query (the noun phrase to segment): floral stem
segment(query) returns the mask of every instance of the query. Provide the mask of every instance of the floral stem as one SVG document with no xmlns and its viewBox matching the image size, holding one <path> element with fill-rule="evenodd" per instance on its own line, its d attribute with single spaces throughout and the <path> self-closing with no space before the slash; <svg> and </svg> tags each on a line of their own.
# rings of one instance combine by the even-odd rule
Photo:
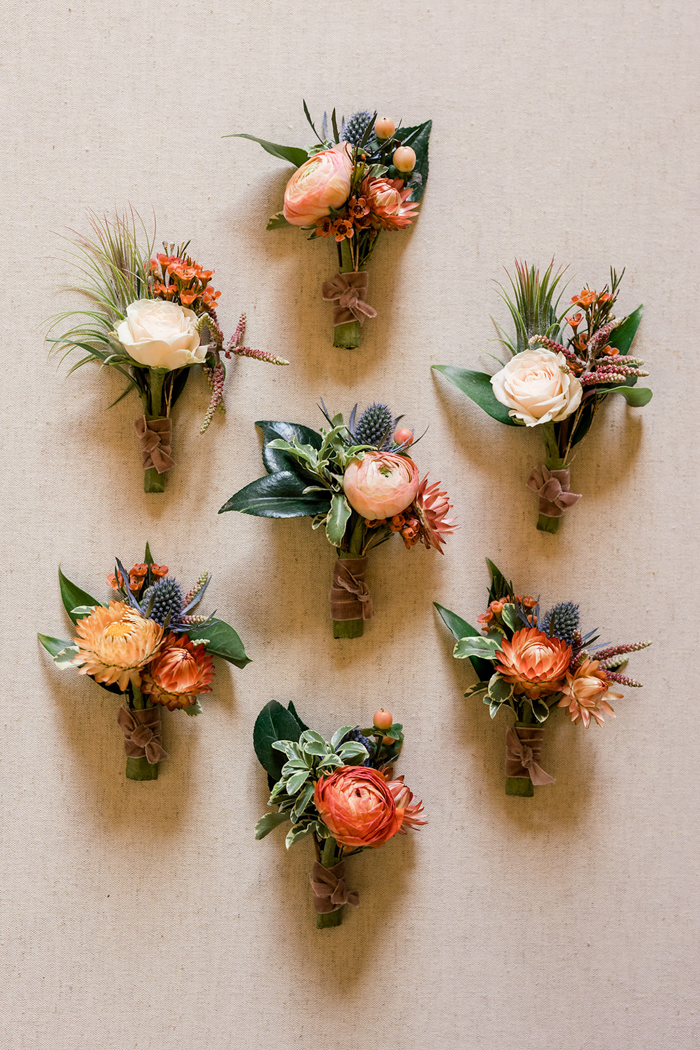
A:
<svg viewBox="0 0 700 1050">
<path fill-rule="evenodd" d="M 138 758 L 126 758 L 126 778 L 131 780 L 140 781 L 156 780 L 158 776 L 158 764 L 150 764 L 146 757 Z M 132 685 L 132 707 L 138 711 L 153 706 L 150 701 L 144 697 L 138 685 Z"/>
<path fill-rule="evenodd" d="M 161 370 L 148 369 L 148 379 L 145 392 L 142 397 L 146 419 L 151 420 L 163 417 L 163 394 L 164 382 L 168 373 Z M 164 493 L 166 485 L 166 473 L 160 474 L 153 466 L 144 471 L 144 493 Z"/>
<path fill-rule="evenodd" d="M 333 345 L 337 347 L 352 349 L 358 348 L 361 340 L 361 327 L 359 321 L 352 321 L 335 327 Z M 355 268 L 353 260 L 351 247 L 347 238 L 340 243 L 341 262 L 340 273 L 353 272 Z"/>
<path fill-rule="evenodd" d="M 326 868 L 332 868 L 338 861 L 336 854 L 336 841 L 331 837 L 325 840 L 321 854 L 320 863 Z M 330 928 L 338 926 L 342 923 L 342 908 L 335 911 L 323 914 L 317 913 L 316 920 L 317 929 L 321 929 Z"/>
</svg>

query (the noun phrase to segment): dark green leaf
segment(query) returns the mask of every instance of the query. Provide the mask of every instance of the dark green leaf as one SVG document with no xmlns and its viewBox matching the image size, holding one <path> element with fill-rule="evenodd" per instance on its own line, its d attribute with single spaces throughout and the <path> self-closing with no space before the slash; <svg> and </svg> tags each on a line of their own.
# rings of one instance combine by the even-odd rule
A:
<svg viewBox="0 0 700 1050">
<path fill-rule="evenodd" d="M 410 199 L 418 201 L 422 198 L 429 173 L 429 141 L 432 125 L 432 120 L 428 120 L 421 125 L 396 129 L 395 138 L 402 143 L 407 142 L 416 154 L 416 163 L 414 171 L 421 176 L 421 183 L 413 187 Z"/>
<path fill-rule="evenodd" d="M 289 813 L 271 812 L 259 819 L 255 826 L 255 839 L 260 840 L 267 836 L 273 830 L 290 819 Z"/>
<path fill-rule="evenodd" d="M 237 492 L 220 508 L 219 513 L 235 510 L 256 516 L 276 518 L 288 518 L 326 514 L 329 508 L 331 494 L 313 492 L 303 496 L 307 482 L 291 471 L 282 471 L 256 480 Z"/>
<path fill-rule="evenodd" d="M 488 693 L 489 699 L 498 703 L 503 703 L 507 701 L 512 697 L 514 688 L 513 684 L 505 682 L 498 674 L 494 674 L 489 682 Z"/>
<path fill-rule="evenodd" d="M 147 542 L 145 550 L 144 562 L 148 565 L 153 564 L 153 560 L 150 549 L 149 543 Z"/>
<path fill-rule="evenodd" d="M 489 592 L 489 601 L 498 601 L 506 597 L 513 596 L 513 587 L 512 582 L 508 581 L 503 574 L 498 568 L 490 559 L 486 558 L 487 566 L 489 570 L 491 581 Z"/>
<path fill-rule="evenodd" d="M 627 316 L 620 326 L 611 334 L 611 345 L 617 348 L 621 354 L 628 354 L 640 323 L 644 310 L 644 306 L 640 305 L 637 309 Z"/>
<path fill-rule="evenodd" d="M 300 726 L 302 731 L 306 731 L 310 728 L 302 721 L 296 710 L 295 706 L 291 700 L 288 705 L 288 709 L 294 717 Z"/>
<path fill-rule="evenodd" d="M 188 634 L 191 640 L 195 642 L 200 638 L 207 640 L 206 648 L 209 653 L 220 657 L 240 668 L 244 667 L 252 661 L 247 656 L 242 642 L 236 631 L 228 624 L 223 621 L 217 621 L 209 626 L 205 625 L 188 629 Z"/>
<path fill-rule="evenodd" d="M 630 406 L 635 407 L 643 407 L 652 399 L 653 393 L 651 389 L 647 387 L 643 387 L 623 385 L 599 389 L 600 391 L 609 394 L 617 393 L 622 395 Z"/>
<path fill-rule="evenodd" d="M 66 578 L 59 566 L 59 581 L 62 600 L 65 608 L 74 624 L 83 617 L 81 615 L 75 615 L 73 611 L 80 606 L 101 606 L 103 604 Z"/>
<path fill-rule="evenodd" d="M 509 426 L 516 426 L 520 425 L 509 415 L 509 409 L 498 401 L 493 392 L 493 388 L 490 382 L 491 376 L 486 373 L 479 372 L 457 366 L 443 365 L 432 365 L 433 369 L 441 373 L 455 386 L 470 398 L 494 419 Z"/>
<path fill-rule="evenodd" d="M 259 143 L 266 152 L 279 159 L 288 161 L 296 167 L 300 167 L 308 158 L 308 152 L 303 148 L 287 146 L 273 143 L 245 133 L 227 135 L 221 137 L 241 137 Z"/>
<path fill-rule="evenodd" d="M 434 605 L 441 617 L 456 639 L 467 637 L 480 637 L 480 632 L 474 628 L 455 613 L 434 602 Z M 475 656 L 469 658 L 480 681 L 489 680 L 493 672 L 492 663 Z"/>
<path fill-rule="evenodd" d="M 66 641 L 54 638 L 46 635 L 38 634 L 38 638 L 43 646 L 51 655 L 56 664 L 60 669 L 64 669 L 72 665 L 72 660 L 79 651 L 72 641 Z"/>
<path fill-rule="evenodd" d="M 254 748 L 259 761 L 268 774 L 276 781 L 280 778 L 285 759 L 282 753 L 273 749 L 271 744 L 280 740 L 298 741 L 302 731 L 302 727 L 292 713 L 274 700 L 265 705 L 256 719 L 253 736 Z"/>
<path fill-rule="evenodd" d="M 282 450 L 268 448 L 269 442 L 277 438 L 282 438 L 291 444 L 295 440 L 300 444 L 307 444 L 320 450 L 322 443 L 322 438 L 320 434 L 303 425 L 279 421 L 257 421 L 255 425 L 261 429 L 264 441 L 262 453 L 263 462 L 269 474 L 286 471 L 302 474 L 299 461 Z"/>
<path fill-rule="evenodd" d="M 502 706 L 502 702 L 498 701 L 489 701 L 488 695 L 484 698 L 484 702 L 489 702 L 490 713 L 490 717 L 493 719 L 496 715 Z"/>
</svg>

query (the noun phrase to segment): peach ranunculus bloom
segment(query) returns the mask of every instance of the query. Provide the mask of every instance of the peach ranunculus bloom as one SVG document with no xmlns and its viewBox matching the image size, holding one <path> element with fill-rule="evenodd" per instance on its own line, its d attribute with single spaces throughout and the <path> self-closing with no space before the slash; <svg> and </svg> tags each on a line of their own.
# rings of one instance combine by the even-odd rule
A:
<svg viewBox="0 0 700 1050">
<path fill-rule="evenodd" d="M 349 848 L 380 847 L 400 830 L 404 817 L 404 808 L 397 807 L 392 791 L 384 776 L 378 770 L 361 766 L 343 766 L 329 777 L 321 777 L 315 786 L 314 802 L 321 818 L 338 844 Z"/>
<path fill-rule="evenodd" d="M 408 200 L 412 192 L 411 188 L 403 189 L 403 181 L 399 179 L 376 178 L 370 179 L 363 186 L 363 192 L 377 225 L 385 229 L 398 230 L 407 228 L 417 217 L 416 213 L 420 205 L 419 202 Z"/>
<path fill-rule="evenodd" d="M 110 601 L 108 607 L 96 606 L 90 615 L 77 621 L 74 642 L 79 651 L 71 662 L 77 666 L 80 674 L 92 676 L 98 683 L 105 685 L 116 684 L 120 691 L 125 692 L 130 683 L 139 684 L 140 670 L 157 654 L 163 639 L 163 628 L 154 621 L 146 618 L 122 601 Z"/>
<path fill-rule="evenodd" d="M 343 487 L 347 498 L 353 509 L 369 520 L 386 519 L 400 513 L 412 504 L 417 494 L 420 482 L 418 468 L 410 457 L 382 451 L 370 451 L 364 453 L 361 458 L 353 459 L 346 469 L 343 480 Z"/>
<path fill-rule="evenodd" d="M 557 422 L 566 418 L 578 408 L 581 402 L 583 390 L 581 383 L 569 370 L 563 354 L 546 349 L 528 349 L 516 355 L 498 372 L 490 380 L 496 399 L 510 409 L 509 415 L 531 427 L 552 421 Z"/>
<path fill-rule="evenodd" d="M 170 633 L 165 640 L 163 647 L 156 658 L 145 670 L 141 690 L 150 697 L 151 702 L 161 704 L 171 710 L 188 707 L 194 704 L 198 695 L 211 692 L 211 682 L 215 675 L 212 658 L 204 645 L 193 643 L 186 634 L 180 635 Z"/>
<path fill-rule="evenodd" d="M 561 691 L 565 694 L 557 706 L 568 708 L 573 724 L 581 721 L 587 729 L 592 717 L 600 726 L 604 724 L 604 714 L 615 717 L 613 708 L 604 697 L 608 695 L 616 699 L 621 699 L 623 694 L 610 691 L 610 680 L 604 670 L 599 669 L 598 661 L 587 658 L 573 672 L 567 672 L 566 681 L 561 687 Z"/>
<path fill-rule="evenodd" d="M 340 209 L 350 195 L 353 162 L 346 144 L 341 144 L 332 149 L 319 152 L 307 160 L 292 176 L 285 189 L 283 211 L 285 219 L 291 224 L 301 226 L 313 225 L 317 220 L 330 215 L 330 208 Z"/>
<path fill-rule="evenodd" d="M 178 304 L 158 299 L 145 299 L 131 303 L 127 308 L 127 317 L 116 329 L 117 338 L 131 358 L 142 366 L 169 370 L 202 363 L 206 356 L 206 348 L 200 345 L 200 336 L 196 330 L 197 316 L 193 311 Z"/>
<path fill-rule="evenodd" d="M 495 671 L 507 682 L 513 683 L 515 695 L 524 694 L 533 699 L 552 694 L 562 689 L 571 660 L 572 650 L 566 642 L 555 637 L 550 638 L 535 627 L 517 630 L 510 641 L 504 638 L 501 642 L 501 651 L 496 653 Z"/>
</svg>

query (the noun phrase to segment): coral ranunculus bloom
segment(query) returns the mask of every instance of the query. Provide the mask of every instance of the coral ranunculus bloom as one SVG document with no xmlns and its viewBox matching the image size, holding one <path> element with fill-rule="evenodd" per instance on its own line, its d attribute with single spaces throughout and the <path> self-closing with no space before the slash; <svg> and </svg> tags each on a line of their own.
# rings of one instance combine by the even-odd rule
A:
<svg viewBox="0 0 700 1050">
<path fill-rule="evenodd" d="M 404 808 L 397 807 L 392 791 L 384 776 L 378 771 L 368 767 L 344 766 L 329 777 L 322 777 L 315 785 L 315 805 L 321 817 L 338 844 L 350 848 L 373 847 L 377 849 L 400 830 L 404 819 Z"/>
<path fill-rule="evenodd" d="M 573 673 L 567 672 L 566 681 L 561 687 L 564 696 L 557 706 L 568 708 L 573 724 L 581 721 L 587 729 L 592 718 L 600 725 L 604 725 L 604 714 L 615 717 L 613 708 L 604 697 L 608 695 L 616 699 L 621 699 L 623 694 L 610 691 L 610 681 L 605 671 L 600 669 L 597 661 L 586 658 Z"/>
<path fill-rule="evenodd" d="M 535 627 L 517 630 L 510 641 L 504 638 L 501 642 L 502 651 L 497 653 L 496 670 L 506 682 L 513 683 L 515 694 L 524 694 L 533 699 L 559 691 L 563 686 L 572 656 L 572 649 L 563 640 L 549 637 Z"/>
<path fill-rule="evenodd" d="M 290 224 L 302 226 L 315 224 L 317 220 L 329 215 L 331 208 L 340 209 L 350 195 L 353 161 L 344 142 L 330 150 L 320 151 L 299 167 L 289 181 L 285 190 L 283 210 L 284 217 Z"/>
<path fill-rule="evenodd" d="M 143 692 L 149 695 L 151 702 L 165 705 L 171 710 L 188 707 L 195 703 L 198 695 L 211 692 L 211 683 L 215 675 L 212 658 L 204 645 L 193 643 L 186 634 L 180 635 L 170 633 L 166 638 L 163 648 L 144 673 L 142 685 Z"/>
<path fill-rule="evenodd" d="M 98 683 L 106 685 L 116 684 L 121 691 L 126 691 L 130 682 L 138 683 L 139 671 L 158 653 L 163 637 L 163 628 L 152 620 L 146 619 L 125 603 L 111 600 L 108 607 L 95 607 L 90 615 L 79 620 L 76 625 L 77 637 L 73 640 L 80 651 L 72 662 L 78 666 L 80 674 L 91 675 Z"/>
<path fill-rule="evenodd" d="M 410 506 L 417 494 L 419 486 L 419 474 L 417 466 L 409 457 L 387 452 L 364 452 L 362 459 L 353 459 L 346 469 L 343 480 L 343 488 L 351 507 L 367 519 L 373 520 L 393 517 Z"/>
</svg>

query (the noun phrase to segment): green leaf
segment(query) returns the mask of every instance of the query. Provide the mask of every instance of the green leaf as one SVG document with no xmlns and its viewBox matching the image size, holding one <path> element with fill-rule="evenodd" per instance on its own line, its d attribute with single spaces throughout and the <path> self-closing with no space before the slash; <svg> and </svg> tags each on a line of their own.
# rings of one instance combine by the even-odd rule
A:
<svg viewBox="0 0 700 1050">
<path fill-rule="evenodd" d="M 602 386 L 596 389 L 601 393 L 610 394 L 617 393 L 622 395 L 630 406 L 635 407 L 642 407 L 649 403 L 653 395 L 653 391 L 647 387 L 643 387 L 623 385 L 611 387 Z"/>
<path fill-rule="evenodd" d="M 296 795 L 299 790 L 307 781 L 310 775 L 310 770 L 306 769 L 295 773 L 291 776 L 287 782 L 286 788 L 287 792 L 290 796 Z"/>
<path fill-rule="evenodd" d="M 500 704 L 506 702 L 512 697 L 514 688 L 513 684 L 505 682 L 498 674 L 494 674 L 489 682 L 488 689 L 488 695 L 491 701 L 494 701 Z"/>
<path fill-rule="evenodd" d="M 487 565 L 491 579 L 491 583 L 489 591 L 489 601 L 500 600 L 513 594 L 513 587 L 512 582 L 508 581 L 504 575 L 496 565 L 490 559 L 486 558 Z"/>
<path fill-rule="evenodd" d="M 507 626 L 513 631 L 520 629 L 523 625 L 515 605 L 507 602 L 503 607 L 501 615 Z"/>
<path fill-rule="evenodd" d="M 254 424 L 262 431 L 264 443 L 262 452 L 263 462 L 269 474 L 286 471 L 300 473 L 301 469 L 297 459 L 282 450 L 268 448 L 269 442 L 277 438 L 282 438 L 291 444 L 295 440 L 300 444 L 309 444 L 320 451 L 323 441 L 321 434 L 303 425 L 281 421 L 261 420 Z"/>
<path fill-rule="evenodd" d="M 489 702 L 489 709 L 490 717 L 493 719 L 496 715 L 502 706 L 502 702 L 494 700 L 495 701 L 488 701 L 488 697 L 486 697 L 484 702 Z"/>
<path fill-rule="evenodd" d="M 290 818 L 288 813 L 270 812 L 259 819 L 255 826 L 255 839 L 260 840 L 267 836 L 273 830 L 282 824 L 287 822 Z"/>
<path fill-rule="evenodd" d="M 429 173 L 429 162 L 428 158 L 429 148 L 429 141 L 433 120 L 429 120 L 420 125 L 411 127 L 400 127 L 395 134 L 395 138 L 402 143 L 409 139 L 409 144 L 416 154 L 416 164 L 414 170 L 421 176 L 422 182 L 413 187 L 410 199 L 418 201 L 422 198 Z"/>
<path fill-rule="evenodd" d="M 302 825 L 297 824 L 291 828 L 286 837 L 285 844 L 287 849 L 288 849 L 307 835 L 313 830 L 314 822 Z"/>
<path fill-rule="evenodd" d="M 475 685 L 469 688 L 464 694 L 464 698 L 469 698 L 482 692 L 486 692 L 488 689 L 488 681 L 480 681 Z"/>
<path fill-rule="evenodd" d="M 462 659 L 475 656 L 485 660 L 490 660 L 495 659 L 496 652 L 500 649 L 499 642 L 493 638 L 475 637 L 466 637 L 458 641 L 453 650 L 453 654 L 456 659 Z"/>
<path fill-rule="evenodd" d="M 479 372 L 457 366 L 443 365 L 432 365 L 433 369 L 441 373 L 455 386 L 470 398 L 494 419 L 509 426 L 520 426 L 509 414 L 509 409 L 497 400 L 490 382 L 491 377 L 487 373 Z"/>
<path fill-rule="evenodd" d="M 276 144 L 248 134 L 242 133 L 227 135 L 221 137 L 241 137 L 259 143 L 266 152 L 279 159 L 288 161 L 296 167 L 299 167 L 308 160 L 308 152 L 303 148 L 287 146 Z"/>
<path fill-rule="evenodd" d="M 270 218 L 265 230 L 269 231 L 291 225 L 286 219 L 283 212 L 278 212 Z"/>
<path fill-rule="evenodd" d="M 292 819 L 296 822 L 300 819 L 314 795 L 315 787 L 313 783 L 308 783 L 300 793 L 296 801 L 292 810 Z"/>
<path fill-rule="evenodd" d="M 332 496 L 329 515 L 326 524 L 326 534 L 329 541 L 334 547 L 340 547 L 343 539 L 348 521 L 351 515 L 352 511 L 343 493 L 337 493 Z"/>
<path fill-rule="evenodd" d="M 252 661 L 247 656 L 242 642 L 236 631 L 228 624 L 223 621 L 218 621 L 213 624 L 187 629 L 190 640 L 196 642 L 199 638 L 206 639 L 206 648 L 209 653 L 220 657 L 240 668 L 244 667 Z"/>
<path fill-rule="evenodd" d="M 78 615 L 74 615 L 74 611 L 80 607 L 87 607 L 102 606 L 103 604 L 73 583 L 63 574 L 59 566 L 59 581 L 62 601 L 67 612 L 74 624 L 85 614 Z"/>
<path fill-rule="evenodd" d="M 304 723 L 298 714 L 294 704 L 291 700 L 288 704 L 288 710 L 296 720 L 301 727 L 302 731 L 307 731 L 309 727 Z"/>
<path fill-rule="evenodd" d="M 434 602 L 434 606 L 449 629 L 457 640 L 468 637 L 481 637 L 480 632 L 456 614 Z M 488 680 L 492 674 L 492 667 L 491 663 L 477 657 L 469 657 L 472 665 L 480 680 Z"/>
<path fill-rule="evenodd" d="M 150 549 L 149 543 L 147 541 L 145 551 L 144 562 L 148 565 L 153 564 L 153 560 Z"/>
<path fill-rule="evenodd" d="M 338 755 L 345 764 L 356 764 L 360 761 L 363 762 L 369 757 L 369 753 L 364 745 L 357 741 L 347 741 L 338 748 Z M 359 761 L 354 763 L 353 758 Z"/>
<path fill-rule="evenodd" d="M 611 344 L 619 350 L 620 354 L 628 354 L 640 323 L 645 306 L 641 305 L 627 317 L 611 335 Z"/>
<path fill-rule="evenodd" d="M 219 513 L 235 510 L 255 516 L 275 518 L 286 518 L 310 516 L 328 512 L 330 501 L 330 495 L 311 493 L 303 495 L 306 483 L 299 475 L 290 471 L 281 471 L 256 480 L 237 492 L 220 508 Z"/>
<path fill-rule="evenodd" d="M 550 709 L 546 702 L 541 699 L 536 699 L 530 701 L 535 717 L 540 724 L 548 718 L 550 711 Z"/>
<path fill-rule="evenodd" d="M 38 638 L 46 650 L 50 653 L 59 669 L 64 669 L 70 666 L 75 666 L 71 663 L 73 658 L 79 651 L 72 641 L 65 641 L 41 634 L 38 634 Z"/>
<path fill-rule="evenodd" d="M 183 709 L 185 713 L 189 716 L 197 716 L 203 713 L 203 710 L 198 700 L 194 700 L 196 701 Z"/>
<path fill-rule="evenodd" d="M 340 727 L 332 736 L 330 741 L 331 747 L 335 750 L 339 745 L 344 736 L 354 728 L 353 726 L 349 725 Z"/>
<path fill-rule="evenodd" d="M 279 780 L 284 761 L 280 753 L 273 750 L 272 743 L 281 740 L 298 741 L 303 730 L 293 713 L 285 708 L 277 701 L 273 700 L 264 706 L 256 719 L 253 736 L 254 748 L 258 759 L 265 770 L 275 781 Z"/>
</svg>

